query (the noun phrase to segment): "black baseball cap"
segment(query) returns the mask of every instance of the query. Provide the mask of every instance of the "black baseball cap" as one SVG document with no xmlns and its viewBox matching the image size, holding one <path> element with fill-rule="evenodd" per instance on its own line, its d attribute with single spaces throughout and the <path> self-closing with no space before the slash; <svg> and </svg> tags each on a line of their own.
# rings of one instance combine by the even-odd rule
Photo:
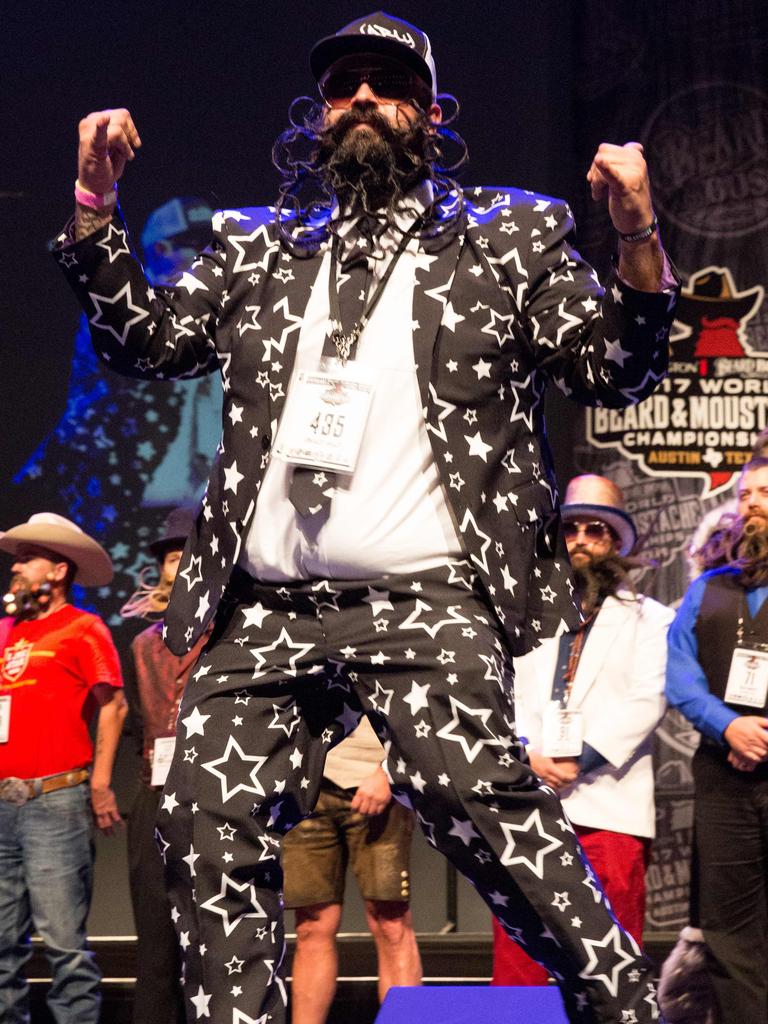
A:
<svg viewBox="0 0 768 1024">
<path fill-rule="evenodd" d="M 310 55 L 310 67 L 315 78 L 318 82 L 332 64 L 343 57 L 359 53 L 370 53 L 386 55 L 396 59 L 410 68 L 425 82 L 431 91 L 433 102 L 436 96 L 436 71 L 429 38 L 425 33 L 410 23 L 381 11 L 379 11 L 349 23 L 334 34 L 320 40 L 313 48 Z"/>
</svg>

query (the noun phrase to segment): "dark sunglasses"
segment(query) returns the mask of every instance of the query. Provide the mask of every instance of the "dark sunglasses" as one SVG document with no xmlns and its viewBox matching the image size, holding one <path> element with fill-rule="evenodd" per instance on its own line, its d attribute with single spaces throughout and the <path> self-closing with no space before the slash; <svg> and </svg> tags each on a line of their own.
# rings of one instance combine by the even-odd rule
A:
<svg viewBox="0 0 768 1024">
<path fill-rule="evenodd" d="M 615 535 L 611 528 L 602 522 L 598 521 L 592 521 L 585 523 L 579 523 L 572 521 L 563 522 L 563 534 L 566 539 L 571 539 L 576 538 L 581 531 L 587 540 L 598 541 L 608 538 L 614 539 Z"/>
<path fill-rule="evenodd" d="M 349 104 L 363 82 L 367 83 L 377 99 L 399 102 L 409 101 L 424 91 L 425 86 L 420 84 L 416 76 L 407 71 L 357 68 L 346 70 L 331 70 L 319 81 L 319 91 L 324 101 L 331 107 L 341 107 Z"/>
</svg>

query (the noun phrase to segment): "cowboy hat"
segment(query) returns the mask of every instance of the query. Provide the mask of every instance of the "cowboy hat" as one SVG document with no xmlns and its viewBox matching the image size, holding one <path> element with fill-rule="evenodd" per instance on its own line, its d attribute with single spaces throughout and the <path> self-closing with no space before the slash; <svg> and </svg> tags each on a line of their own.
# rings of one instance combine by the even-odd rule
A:
<svg viewBox="0 0 768 1024">
<path fill-rule="evenodd" d="M 0 533 L 0 550 L 15 555 L 23 545 L 39 545 L 73 563 L 76 567 L 75 582 L 85 586 L 104 586 L 113 579 L 112 563 L 106 551 L 74 523 L 62 516 L 52 513 L 36 513 L 31 516 L 27 522 Z"/>
</svg>

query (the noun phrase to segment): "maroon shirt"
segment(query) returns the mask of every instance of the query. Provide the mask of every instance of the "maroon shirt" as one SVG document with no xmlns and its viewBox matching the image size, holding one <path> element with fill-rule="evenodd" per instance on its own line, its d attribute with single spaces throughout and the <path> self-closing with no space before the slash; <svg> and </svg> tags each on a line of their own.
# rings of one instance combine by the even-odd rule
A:
<svg viewBox="0 0 768 1024">
<path fill-rule="evenodd" d="M 143 734 L 141 782 L 150 786 L 152 752 L 155 740 L 160 737 L 175 735 L 179 705 L 191 672 L 208 638 L 207 632 L 200 638 L 190 652 L 183 656 L 176 656 L 167 647 L 162 638 L 162 622 L 156 622 L 136 636 L 131 645 L 133 657 Z"/>
</svg>

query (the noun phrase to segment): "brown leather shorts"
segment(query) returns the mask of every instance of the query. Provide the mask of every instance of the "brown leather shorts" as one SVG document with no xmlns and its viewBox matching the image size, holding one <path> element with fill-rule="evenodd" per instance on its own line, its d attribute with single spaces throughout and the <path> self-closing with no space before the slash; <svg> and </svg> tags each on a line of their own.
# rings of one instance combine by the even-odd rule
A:
<svg viewBox="0 0 768 1024">
<path fill-rule="evenodd" d="M 314 816 L 303 821 L 289 832 L 283 842 L 284 893 L 285 907 L 292 909 L 324 903 L 343 903 L 347 867 L 351 866 L 362 896 L 365 900 L 409 902 L 410 896 L 409 854 L 414 824 L 414 814 L 393 799 L 381 815 L 367 817 L 351 810 L 350 805 L 354 790 L 343 790 L 324 780 Z"/>
</svg>

